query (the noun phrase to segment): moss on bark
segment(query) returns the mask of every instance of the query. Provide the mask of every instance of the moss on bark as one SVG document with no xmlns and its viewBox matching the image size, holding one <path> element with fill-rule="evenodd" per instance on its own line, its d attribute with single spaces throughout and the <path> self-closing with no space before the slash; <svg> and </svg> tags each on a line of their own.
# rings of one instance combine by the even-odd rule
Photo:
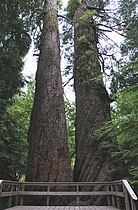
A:
<svg viewBox="0 0 138 210">
<path fill-rule="evenodd" d="M 100 152 L 99 147 L 100 145 L 96 138 L 94 134 L 97 129 L 98 129 L 106 122 L 110 119 L 110 110 L 109 106 L 108 95 L 104 86 L 99 62 L 97 45 L 96 34 L 95 28 L 96 28 L 93 18 L 93 15 L 82 3 L 77 9 L 75 13 L 74 20 L 75 54 L 75 65 L 74 69 L 75 81 L 76 103 L 76 158 L 74 180 L 77 181 L 102 181 L 107 180 L 108 172 L 109 153 L 104 153 L 104 157 Z M 103 138 L 103 142 L 105 141 Z"/>
</svg>

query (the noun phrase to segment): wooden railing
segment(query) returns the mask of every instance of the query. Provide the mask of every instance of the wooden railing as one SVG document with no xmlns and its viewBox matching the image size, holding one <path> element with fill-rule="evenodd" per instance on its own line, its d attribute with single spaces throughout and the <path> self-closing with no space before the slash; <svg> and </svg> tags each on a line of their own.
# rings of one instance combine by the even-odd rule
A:
<svg viewBox="0 0 138 210">
<path fill-rule="evenodd" d="M 23 201 L 26 196 L 45 196 L 46 198 L 46 205 L 50 206 L 50 198 L 53 196 L 74 196 L 76 199 L 76 205 L 79 205 L 80 199 L 85 196 L 92 196 L 91 199 L 93 199 L 96 195 L 96 197 L 101 196 L 105 196 L 107 201 L 106 200 L 107 206 L 112 206 L 116 207 L 120 209 L 131 210 L 136 210 L 136 202 L 138 199 L 128 182 L 125 180 L 116 181 L 112 182 L 67 182 L 64 183 L 62 181 L 61 183 L 55 182 L 54 183 L 48 182 L 49 183 L 43 182 L 17 182 L 2 180 L 0 180 L 0 196 L 1 200 L 7 197 L 8 202 L 8 207 L 19 205 L 23 205 Z"/>
</svg>

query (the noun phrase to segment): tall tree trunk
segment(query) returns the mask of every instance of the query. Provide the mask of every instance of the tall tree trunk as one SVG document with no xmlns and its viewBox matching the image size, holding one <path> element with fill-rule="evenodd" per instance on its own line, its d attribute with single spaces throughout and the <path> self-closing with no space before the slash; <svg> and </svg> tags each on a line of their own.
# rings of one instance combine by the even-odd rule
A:
<svg viewBox="0 0 138 210">
<path fill-rule="evenodd" d="M 58 26 L 57 13 L 57 9 L 56 0 L 45 0 L 42 38 L 40 54 L 36 78 L 36 89 L 34 103 L 30 122 L 29 139 L 29 156 L 27 168 L 27 181 L 39 181 L 54 182 L 61 181 L 65 182 L 67 181 L 71 181 L 71 169 L 69 157 L 69 152 L 67 139 L 67 135 L 65 115 L 63 94 L 60 67 L 60 52 Z"/>
<path fill-rule="evenodd" d="M 100 154 L 101 152 L 99 147 L 101 142 L 98 141 L 95 137 L 94 132 L 102 126 L 106 122 L 110 119 L 109 97 L 105 88 L 103 82 L 98 56 L 96 32 L 96 27 L 94 22 L 93 17 L 91 12 L 87 10 L 86 5 L 82 4 L 77 8 L 74 18 L 75 54 L 74 74 L 75 80 L 76 104 L 76 159 L 74 177 L 74 181 L 101 181 L 107 179 L 108 167 L 108 151 L 103 151 L 104 155 Z"/>
</svg>

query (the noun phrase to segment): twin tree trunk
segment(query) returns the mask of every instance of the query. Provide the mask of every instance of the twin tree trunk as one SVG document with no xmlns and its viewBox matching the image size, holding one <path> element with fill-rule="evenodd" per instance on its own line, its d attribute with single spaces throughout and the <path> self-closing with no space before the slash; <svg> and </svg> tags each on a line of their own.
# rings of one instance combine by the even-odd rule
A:
<svg viewBox="0 0 138 210">
<path fill-rule="evenodd" d="M 75 82 L 76 104 L 76 123 L 75 121 L 76 129 L 76 159 L 74 176 L 74 180 L 82 182 L 88 181 L 102 181 L 107 180 L 108 172 L 108 164 L 109 158 L 108 151 L 103 151 L 103 156 L 101 153 L 100 144 L 104 143 L 104 139 L 97 140 L 94 134 L 97 129 L 98 129 L 106 122 L 110 119 L 109 97 L 104 86 L 98 56 L 96 32 L 96 28 L 95 24 L 93 20 L 92 12 L 87 10 L 86 5 L 81 4 L 77 9 L 75 13 L 74 20 L 74 35 L 75 55 L 74 74 Z"/>
<path fill-rule="evenodd" d="M 27 181 L 49 181 L 53 182 L 62 181 L 71 181 L 71 169 L 69 156 L 64 105 L 62 85 L 60 69 L 60 59 L 59 40 L 57 15 L 56 0 L 46 0 L 44 7 L 44 17 L 42 39 L 40 55 L 36 79 L 36 90 L 34 104 L 30 123 L 29 138 L 29 156 L 27 168 Z M 75 61 L 74 74 L 75 81 L 76 103 L 76 159 L 74 177 L 74 181 L 102 181 L 107 179 L 109 155 L 107 151 L 103 151 L 102 156 L 99 146 L 103 143 L 107 144 L 104 139 L 97 140 L 94 134 L 94 132 L 110 119 L 110 112 L 108 95 L 104 86 L 99 62 L 98 57 L 98 53 L 96 39 L 96 28 L 91 14 L 87 10 L 85 5 L 81 4 L 77 9 L 75 13 L 74 20 Z"/>
<path fill-rule="evenodd" d="M 60 56 L 59 35 L 58 30 L 57 9 L 56 0 L 46 0 L 44 7 L 44 14 L 43 27 L 41 47 L 36 78 L 36 89 L 34 102 L 30 124 L 29 137 L 29 156 L 27 168 L 27 181 L 31 181 L 60 182 L 71 181 L 71 169 L 69 157 L 69 152 L 67 138 L 67 133 L 65 115 L 63 94 L 61 77 L 60 66 Z"/>
</svg>

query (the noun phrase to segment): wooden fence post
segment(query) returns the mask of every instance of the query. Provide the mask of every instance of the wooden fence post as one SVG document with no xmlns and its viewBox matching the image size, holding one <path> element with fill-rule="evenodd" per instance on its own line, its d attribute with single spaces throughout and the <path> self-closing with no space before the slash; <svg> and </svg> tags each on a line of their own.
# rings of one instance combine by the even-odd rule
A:
<svg viewBox="0 0 138 210">
<path fill-rule="evenodd" d="M 19 195 L 15 196 L 15 205 L 18 205 L 19 199 Z M 16 185 L 15 187 L 15 191 L 18 192 L 19 190 L 19 185 Z"/>
<path fill-rule="evenodd" d="M 23 196 L 22 192 L 23 192 L 25 187 L 22 183 L 20 187 L 21 189 L 21 191 L 20 202 L 21 207 L 23 204 Z"/>
<path fill-rule="evenodd" d="M 131 210 L 136 210 L 136 206 L 134 200 L 131 199 Z"/>
<path fill-rule="evenodd" d="M 115 197 L 113 196 L 111 197 L 112 201 L 112 206 L 116 207 L 114 206 L 116 206 L 115 201 Z M 111 186 L 111 192 L 115 191 L 114 190 L 114 186 L 112 184 Z"/>
<path fill-rule="evenodd" d="M 77 189 L 77 207 L 79 204 L 79 195 L 78 197 L 79 189 L 79 185 L 78 184 L 76 185 Z"/>
<path fill-rule="evenodd" d="M 120 198 L 118 197 L 116 197 L 116 200 L 117 208 L 121 208 L 120 202 Z M 115 191 L 118 192 L 119 192 L 119 188 L 118 185 L 115 185 Z"/>
<path fill-rule="evenodd" d="M 47 206 L 49 206 L 49 195 L 47 195 Z M 50 190 L 50 186 L 48 185 L 47 185 L 47 190 L 48 194 Z"/>
<path fill-rule="evenodd" d="M 110 196 L 107 196 L 107 205 L 110 206 L 111 204 Z M 110 186 L 108 184 L 106 187 L 107 192 L 111 191 L 110 190 Z"/>
<path fill-rule="evenodd" d="M 130 208 L 128 195 L 127 191 L 124 185 L 123 184 L 123 189 L 125 202 L 125 206 L 126 210 L 132 210 Z"/>
<path fill-rule="evenodd" d="M 8 207 L 11 207 L 12 205 L 12 196 L 10 196 L 8 200 Z M 13 185 L 11 185 L 10 192 L 13 192 Z"/>
</svg>

